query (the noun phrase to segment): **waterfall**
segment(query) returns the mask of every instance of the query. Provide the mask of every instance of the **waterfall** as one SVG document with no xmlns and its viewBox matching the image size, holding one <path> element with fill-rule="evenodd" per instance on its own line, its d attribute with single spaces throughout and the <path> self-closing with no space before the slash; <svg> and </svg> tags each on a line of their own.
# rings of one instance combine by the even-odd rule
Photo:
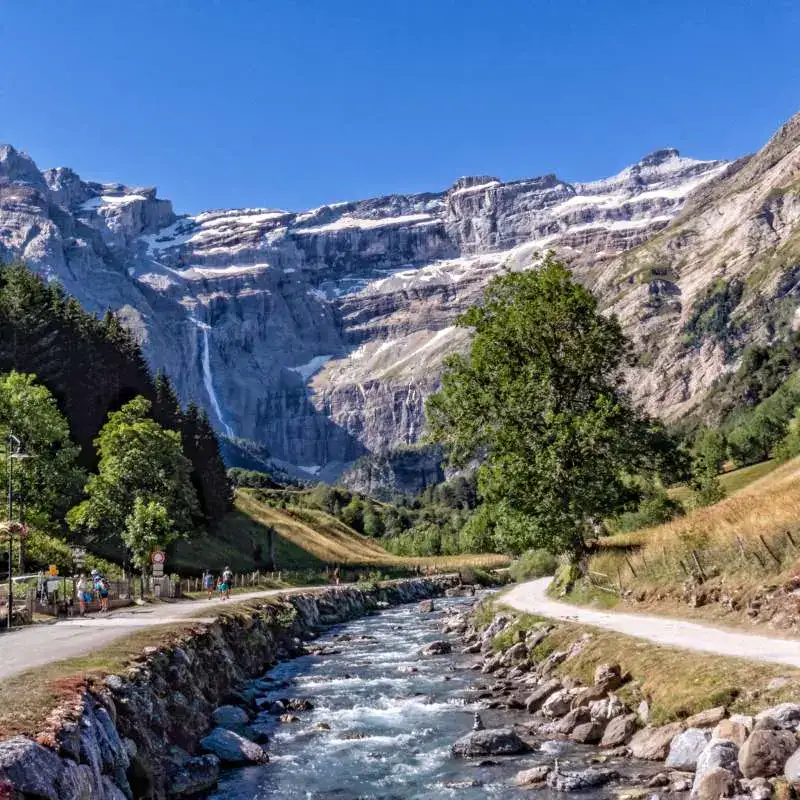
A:
<svg viewBox="0 0 800 800">
<path fill-rule="evenodd" d="M 234 433 L 232 429 L 226 421 L 224 417 L 214 388 L 213 377 L 210 360 L 209 333 L 211 329 L 209 325 L 191 316 L 190 319 L 202 332 L 203 349 L 202 358 L 203 382 L 210 402 L 215 414 L 227 437 L 234 438 Z"/>
</svg>

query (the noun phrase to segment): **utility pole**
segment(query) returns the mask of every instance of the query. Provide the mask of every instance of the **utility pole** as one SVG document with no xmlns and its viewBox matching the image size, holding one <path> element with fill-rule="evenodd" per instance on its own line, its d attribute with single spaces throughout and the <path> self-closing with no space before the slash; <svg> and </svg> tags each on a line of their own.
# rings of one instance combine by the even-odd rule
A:
<svg viewBox="0 0 800 800">
<path fill-rule="evenodd" d="M 7 449 L 8 489 L 7 497 L 8 533 L 8 590 L 7 629 L 11 630 L 13 617 L 13 583 L 12 579 L 13 569 L 13 537 L 14 527 L 12 519 L 13 513 L 13 463 L 15 458 L 25 458 L 25 454 L 21 453 L 23 442 L 10 431 L 6 438 Z"/>
</svg>

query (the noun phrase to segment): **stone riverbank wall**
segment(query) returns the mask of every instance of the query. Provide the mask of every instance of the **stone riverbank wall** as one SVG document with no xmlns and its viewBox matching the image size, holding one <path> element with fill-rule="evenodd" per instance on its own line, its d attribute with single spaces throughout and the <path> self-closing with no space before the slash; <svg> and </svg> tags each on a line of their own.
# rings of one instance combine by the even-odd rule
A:
<svg viewBox="0 0 800 800">
<path fill-rule="evenodd" d="M 304 653 L 304 642 L 331 625 L 355 619 L 381 607 L 413 602 L 438 596 L 458 583 L 457 577 L 439 576 L 390 582 L 372 588 L 340 587 L 273 598 L 261 604 L 250 604 L 246 612 L 226 613 L 213 623 L 205 623 L 166 646 L 148 649 L 121 674 L 111 675 L 84 690 L 68 705 L 57 708 L 37 738 L 19 737 L 0 742 L 0 800 L 132 800 L 190 796 L 214 787 L 220 761 L 213 755 L 201 754 L 199 742 L 212 728 L 215 709 L 227 704 L 241 705 L 255 700 L 254 678 L 281 661 Z"/>
</svg>

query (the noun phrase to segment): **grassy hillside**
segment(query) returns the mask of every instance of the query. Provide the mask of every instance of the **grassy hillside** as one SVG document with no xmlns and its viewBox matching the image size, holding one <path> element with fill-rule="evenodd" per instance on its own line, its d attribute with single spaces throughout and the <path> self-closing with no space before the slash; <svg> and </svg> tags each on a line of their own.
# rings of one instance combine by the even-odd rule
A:
<svg viewBox="0 0 800 800">
<path fill-rule="evenodd" d="M 743 581 L 764 582 L 794 567 L 800 556 L 800 457 L 779 466 L 715 505 L 699 509 L 663 525 L 601 540 L 599 552 L 591 559 L 590 569 L 599 581 L 631 587 L 675 586 L 693 576 L 704 580 L 715 576 L 734 577 Z"/>
<path fill-rule="evenodd" d="M 731 470 L 720 475 L 719 479 L 729 497 L 777 468 L 780 464 L 773 459 Z M 683 503 L 691 497 L 691 489 L 687 484 L 671 487 L 668 493 L 670 497 Z"/>
<path fill-rule="evenodd" d="M 311 508 L 276 508 L 260 502 L 252 491 L 241 488 L 237 493 L 234 510 L 227 515 L 218 533 L 213 537 L 178 543 L 171 559 L 171 566 L 179 572 L 190 574 L 206 568 L 217 570 L 227 564 L 236 572 L 256 570 L 267 559 L 269 552 L 269 528 L 274 529 L 278 535 L 275 544 L 277 568 L 286 571 L 319 570 L 334 564 L 369 567 L 406 568 L 424 567 L 453 568 L 460 566 L 498 567 L 506 565 L 510 559 L 499 555 L 472 555 L 419 558 L 395 556 L 386 551 L 377 540 L 360 534 L 330 514 Z"/>
</svg>

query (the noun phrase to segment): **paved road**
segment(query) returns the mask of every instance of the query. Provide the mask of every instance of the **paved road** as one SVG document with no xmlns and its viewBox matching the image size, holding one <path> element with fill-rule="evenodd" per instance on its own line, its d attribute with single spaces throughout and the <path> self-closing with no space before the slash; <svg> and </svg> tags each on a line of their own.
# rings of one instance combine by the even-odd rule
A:
<svg viewBox="0 0 800 800">
<path fill-rule="evenodd" d="M 518 585 L 502 597 L 502 602 L 518 610 L 557 619 L 577 622 L 615 631 L 663 645 L 764 662 L 800 667 L 800 640 L 774 638 L 730 631 L 673 618 L 616 612 L 604 612 L 555 601 L 545 594 L 551 579 L 545 578 Z"/>
<path fill-rule="evenodd" d="M 65 620 L 53 623 L 13 629 L 9 632 L 0 632 L 0 680 L 27 669 L 41 666 L 55 661 L 83 655 L 139 628 L 180 622 L 193 615 L 224 606 L 219 599 L 210 600 L 180 601 L 147 606 L 122 608 L 105 616 L 94 614 L 87 617 Z M 302 591 L 306 589 L 298 588 L 290 590 L 271 590 L 233 595 L 232 602 Z"/>
</svg>

